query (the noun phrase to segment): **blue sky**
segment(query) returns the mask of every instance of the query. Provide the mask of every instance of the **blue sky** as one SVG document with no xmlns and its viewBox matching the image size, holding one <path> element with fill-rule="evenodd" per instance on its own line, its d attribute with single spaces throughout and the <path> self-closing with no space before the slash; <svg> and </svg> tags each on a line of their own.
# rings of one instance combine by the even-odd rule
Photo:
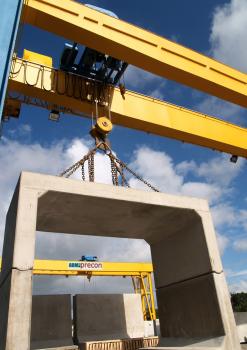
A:
<svg viewBox="0 0 247 350">
<path fill-rule="evenodd" d="M 131 164 L 133 168 L 163 191 L 178 194 L 190 195 L 208 199 L 211 207 L 225 269 L 231 290 L 247 292 L 247 218 L 246 161 L 240 158 L 236 165 L 229 162 L 229 157 L 214 151 L 172 140 L 115 126 L 110 138 L 113 148 L 121 159 Z M 147 29 L 197 51 L 214 57 L 243 71 L 247 72 L 247 50 L 245 29 L 247 24 L 247 0 L 209 0 L 205 1 L 191 0 L 154 0 L 150 6 L 150 0 L 123 1 L 97 0 L 89 3 L 114 11 L 121 19 Z M 58 123 L 48 121 L 48 111 L 29 106 L 22 105 L 20 120 L 11 119 L 4 127 L 0 150 L 0 161 L 6 171 L 0 174 L 1 180 L 2 206 L 0 214 L 3 219 L 19 173 L 22 169 L 57 174 L 62 168 L 79 159 L 87 150 L 90 144 L 88 133 L 91 123 L 83 118 L 63 115 Z M 244 109 L 191 89 L 152 75 L 130 66 L 125 75 L 127 88 L 170 102 L 207 113 L 243 126 L 247 125 L 247 114 Z M 106 260 L 146 260 L 150 258 L 148 248 L 144 242 L 93 239 L 88 237 L 64 238 L 65 242 L 57 235 L 38 234 L 37 256 L 45 258 L 76 258 L 84 253 L 96 254 Z M 18 48 L 18 55 L 22 56 L 24 48 L 51 56 L 56 67 L 59 63 L 59 58 L 66 40 L 30 26 L 24 26 Z M 109 168 L 105 167 L 103 156 L 97 156 L 97 181 L 109 182 Z M 60 288 L 74 291 L 81 286 L 79 281 L 73 286 L 61 279 L 56 279 L 52 286 L 54 291 Z M 96 285 L 90 286 L 91 290 L 111 290 L 107 282 L 100 282 Z M 128 287 L 127 283 L 115 284 L 115 288 L 121 291 Z M 132 186 L 138 186 L 134 180 L 130 179 Z M 0 229 L 2 236 L 3 224 Z"/>
</svg>

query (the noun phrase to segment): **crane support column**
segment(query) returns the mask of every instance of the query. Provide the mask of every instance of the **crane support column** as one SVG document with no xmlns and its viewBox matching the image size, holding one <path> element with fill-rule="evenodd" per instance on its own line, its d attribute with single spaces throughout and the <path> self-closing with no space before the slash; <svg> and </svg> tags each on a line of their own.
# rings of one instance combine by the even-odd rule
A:
<svg viewBox="0 0 247 350">
<path fill-rule="evenodd" d="M 2 115 L 9 74 L 11 62 L 11 58 L 13 53 L 18 28 L 20 19 L 20 15 L 22 6 L 22 0 L 1 0 L 1 10 L 0 33 L 0 88 L 0 119 Z"/>
</svg>

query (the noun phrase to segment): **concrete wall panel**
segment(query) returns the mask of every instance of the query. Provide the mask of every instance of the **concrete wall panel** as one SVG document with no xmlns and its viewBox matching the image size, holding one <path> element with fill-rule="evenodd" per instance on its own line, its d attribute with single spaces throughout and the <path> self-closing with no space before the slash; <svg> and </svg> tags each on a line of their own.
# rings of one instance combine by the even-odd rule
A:
<svg viewBox="0 0 247 350">
<path fill-rule="evenodd" d="M 223 336 L 225 334 L 223 324 L 220 315 L 220 310 L 216 291 L 212 274 L 164 287 L 157 290 L 157 296 L 160 318 L 161 335 L 165 338 L 169 337 L 188 338 L 192 338 L 199 337 L 203 338 Z"/>
<path fill-rule="evenodd" d="M 77 343 L 81 343 L 90 341 L 111 340 L 116 339 L 137 338 L 144 337 L 144 327 L 140 295 L 134 294 L 80 294 L 82 295 L 75 295 L 73 305 L 74 311 L 75 338 Z"/>
<path fill-rule="evenodd" d="M 71 302 L 71 295 L 34 295 L 32 299 L 32 307 L 31 330 L 31 349 L 39 349 L 60 347 L 73 345 L 72 336 Z"/>
<path fill-rule="evenodd" d="M 194 215 L 194 217 L 190 227 L 185 230 L 180 230 L 166 238 L 162 238 L 157 243 L 151 244 L 152 261 L 156 272 L 155 277 L 155 284 L 157 288 L 201 275 L 212 271 L 212 266 L 209 257 L 209 253 L 207 248 L 207 244 L 203 230 L 201 219 L 199 215 Z M 216 272 L 222 272 L 222 267 Z"/>
<path fill-rule="evenodd" d="M 234 314 L 237 326 L 238 333 L 240 342 L 243 343 L 247 343 L 247 312 L 235 312 Z"/>
</svg>

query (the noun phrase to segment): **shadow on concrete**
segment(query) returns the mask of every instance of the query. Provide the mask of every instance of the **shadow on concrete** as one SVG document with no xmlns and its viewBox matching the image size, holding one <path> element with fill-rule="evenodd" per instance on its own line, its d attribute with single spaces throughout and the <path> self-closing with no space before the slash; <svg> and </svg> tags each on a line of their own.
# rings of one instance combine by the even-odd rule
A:
<svg viewBox="0 0 247 350">
<path fill-rule="evenodd" d="M 34 295 L 32 298 L 32 306 L 31 329 L 31 349 L 53 348 L 63 346 L 69 346 L 73 345 L 72 336 L 71 302 L 71 296 L 66 294 L 67 295 Z"/>
</svg>

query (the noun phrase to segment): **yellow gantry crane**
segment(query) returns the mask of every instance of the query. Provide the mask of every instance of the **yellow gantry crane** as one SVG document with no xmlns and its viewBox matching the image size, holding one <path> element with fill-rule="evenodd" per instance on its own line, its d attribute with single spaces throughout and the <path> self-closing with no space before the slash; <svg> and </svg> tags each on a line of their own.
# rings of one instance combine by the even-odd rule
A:
<svg viewBox="0 0 247 350">
<path fill-rule="evenodd" d="M 135 293 L 140 294 L 141 298 L 143 315 L 144 320 L 155 320 L 156 316 L 153 286 L 152 280 L 153 266 L 151 263 L 107 262 L 101 262 L 95 261 L 95 262 L 72 260 L 34 260 L 33 275 L 48 275 L 81 276 L 86 276 L 89 280 L 93 277 L 100 276 L 108 276 L 131 277 Z M 1 268 L 1 258 L 0 260 L 0 270 Z"/>
<path fill-rule="evenodd" d="M 84 116 L 91 116 L 95 108 L 95 98 L 99 104 L 98 109 L 99 116 L 106 115 L 106 109 L 111 110 L 111 117 L 114 124 L 136 129 L 206 147 L 236 156 L 247 157 L 247 130 L 230 123 L 196 112 L 127 90 L 123 95 L 121 89 L 113 86 L 96 96 L 92 93 L 97 83 L 89 84 L 87 80 L 80 76 L 57 69 L 52 68 L 52 61 L 38 54 L 27 57 L 19 58 L 14 57 L 9 82 L 8 90 L 17 92 L 24 97 L 17 100 L 10 97 L 6 100 L 5 116 L 17 115 L 22 103 L 38 104 L 42 108 L 52 109 L 54 105 L 59 110 Z M 34 25 L 116 58 L 137 66 L 143 69 L 245 107 L 247 106 L 247 75 L 219 62 L 145 30 L 71 0 L 25 0 L 23 4 L 22 22 Z"/>
</svg>

